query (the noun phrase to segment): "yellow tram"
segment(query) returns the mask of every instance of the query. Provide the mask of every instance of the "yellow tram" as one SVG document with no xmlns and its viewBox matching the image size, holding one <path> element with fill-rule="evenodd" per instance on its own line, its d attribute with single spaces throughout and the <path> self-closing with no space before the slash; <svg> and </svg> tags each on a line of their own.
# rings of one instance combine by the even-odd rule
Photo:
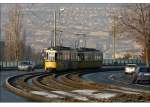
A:
<svg viewBox="0 0 150 107">
<path fill-rule="evenodd" d="M 103 59 L 103 55 L 101 51 L 91 48 L 85 48 L 73 49 L 69 47 L 57 46 L 56 47 L 52 47 L 44 50 L 44 67 L 45 71 L 49 70 L 54 71 L 64 70 L 73 69 L 79 69 L 94 68 L 98 68 L 102 66 Z"/>
</svg>

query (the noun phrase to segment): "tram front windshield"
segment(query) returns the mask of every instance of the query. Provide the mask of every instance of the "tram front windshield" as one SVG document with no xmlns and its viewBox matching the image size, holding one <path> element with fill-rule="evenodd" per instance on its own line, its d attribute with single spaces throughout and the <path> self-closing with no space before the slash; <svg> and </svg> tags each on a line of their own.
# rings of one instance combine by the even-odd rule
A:
<svg viewBox="0 0 150 107">
<path fill-rule="evenodd" d="M 51 52 L 49 53 L 47 53 L 47 59 L 50 61 L 56 61 L 57 57 L 57 54 L 53 52 L 54 53 Z"/>
</svg>

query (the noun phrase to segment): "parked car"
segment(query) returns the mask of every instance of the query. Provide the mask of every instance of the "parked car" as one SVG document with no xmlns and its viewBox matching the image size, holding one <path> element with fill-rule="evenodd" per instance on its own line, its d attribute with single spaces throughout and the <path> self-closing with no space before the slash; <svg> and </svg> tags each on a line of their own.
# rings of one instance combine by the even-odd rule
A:
<svg viewBox="0 0 150 107">
<path fill-rule="evenodd" d="M 138 67 L 133 75 L 132 83 L 139 83 L 143 81 L 147 81 L 150 82 L 150 67 Z"/>
<path fill-rule="evenodd" d="M 18 66 L 18 70 L 20 71 L 24 70 L 22 71 L 33 71 L 35 67 L 35 65 L 33 61 L 21 61 Z"/>
<path fill-rule="evenodd" d="M 127 74 L 133 74 L 135 71 L 137 67 L 137 65 L 135 64 L 128 64 L 125 66 L 125 70 L 124 73 Z"/>
</svg>

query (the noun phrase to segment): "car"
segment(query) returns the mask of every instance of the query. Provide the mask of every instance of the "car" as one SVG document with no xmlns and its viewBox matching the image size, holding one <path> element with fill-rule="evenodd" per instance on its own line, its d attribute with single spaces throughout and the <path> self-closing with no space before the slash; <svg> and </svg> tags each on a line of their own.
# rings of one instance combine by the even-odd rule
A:
<svg viewBox="0 0 150 107">
<path fill-rule="evenodd" d="M 18 66 L 18 70 L 21 71 L 33 71 L 35 67 L 35 65 L 33 61 L 21 61 Z"/>
<path fill-rule="evenodd" d="M 148 81 L 150 84 L 150 67 L 137 67 L 136 71 L 135 72 L 132 77 L 132 83 L 139 83 L 143 81 Z"/>
<path fill-rule="evenodd" d="M 127 74 L 133 74 L 135 71 L 137 67 L 137 65 L 135 64 L 127 64 L 125 67 L 124 73 Z"/>
</svg>

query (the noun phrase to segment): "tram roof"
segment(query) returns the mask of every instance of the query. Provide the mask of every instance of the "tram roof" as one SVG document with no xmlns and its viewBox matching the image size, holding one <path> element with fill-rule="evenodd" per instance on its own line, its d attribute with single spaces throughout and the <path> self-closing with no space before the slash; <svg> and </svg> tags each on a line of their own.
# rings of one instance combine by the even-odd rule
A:
<svg viewBox="0 0 150 107">
<path fill-rule="evenodd" d="M 78 48 L 74 49 L 70 47 L 61 46 L 57 46 L 55 47 L 50 47 L 47 49 L 60 50 L 75 50 L 80 52 L 87 51 L 100 51 L 93 48 Z"/>
<path fill-rule="evenodd" d="M 57 46 L 55 47 L 49 47 L 48 49 L 61 50 L 72 50 L 72 48 L 63 46 Z"/>
<path fill-rule="evenodd" d="M 93 48 L 79 48 L 76 50 L 81 51 L 100 51 Z"/>
</svg>

